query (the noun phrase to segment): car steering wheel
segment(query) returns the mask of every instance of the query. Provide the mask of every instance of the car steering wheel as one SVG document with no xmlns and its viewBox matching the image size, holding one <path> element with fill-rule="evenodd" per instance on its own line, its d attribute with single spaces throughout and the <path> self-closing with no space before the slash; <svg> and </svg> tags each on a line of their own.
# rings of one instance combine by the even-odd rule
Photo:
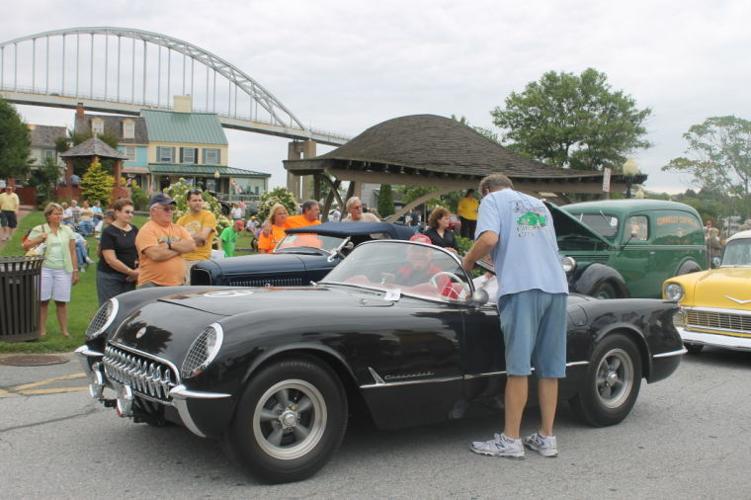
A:
<svg viewBox="0 0 751 500">
<path fill-rule="evenodd" d="M 441 271 L 434 274 L 430 279 L 430 284 L 436 288 L 437 290 L 442 291 L 442 288 L 438 284 L 437 279 L 442 276 L 448 277 L 452 282 L 456 282 L 462 286 L 462 292 L 459 298 L 461 298 L 461 296 L 466 294 L 466 288 L 463 283 L 463 281 L 460 277 L 453 273 L 448 271 Z"/>
</svg>

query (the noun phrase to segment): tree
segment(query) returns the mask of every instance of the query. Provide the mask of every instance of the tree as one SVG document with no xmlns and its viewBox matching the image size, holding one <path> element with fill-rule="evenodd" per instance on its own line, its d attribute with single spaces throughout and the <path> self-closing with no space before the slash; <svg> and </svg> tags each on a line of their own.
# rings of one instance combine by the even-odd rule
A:
<svg viewBox="0 0 751 500">
<path fill-rule="evenodd" d="M 514 151 L 555 166 L 586 170 L 599 170 L 604 166 L 619 166 L 623 164 L 627 155 L 637 149 L 650 147 L 650 143 L 643 138 L 646 133 L 643 123 L 652 111 L 648 108 L 638 109 L 634 98 L 619 91 L 612 90 L 605 74 L 590 68 L 580 74 L 548 72 L 543 75 L 539 82 L 529 82 L 522 93 L 512 92 L 505 101 L 505 110 L 497 106 L 491 113 L 495 125 L 504 130 L 502 141 Z"/>
<path fill-rule="evenodd" d="M 88 200 L 92 204 L 96 201 L 100 201 L 105 207 L 109 202 L 114 184 L 114 178 L 104 170 L 100 162 L 96 161 L 91 163 L 88 169 L 81 180 L 81 187 L 84 198 Z"/>
<path fill-rule="evenodd" d="M 278 187 L 265 193 L 261 197 L 257 215 L 260 221 L 267 218 L 273 205 L 277 203 L 284 205 L 288 212 L 291 214 L 297 213 L 297 203 L 292 193 L 283 187 Z"/>
<path fill-rule="evenodd" d="M 29 181 L 30 185 L 36 189 L 36 200 L 38 205 L 42 206 L 47 202 L 52 200 L 55 187 L 60 177 L 60 168 L 54 158 L 47 157 L 39 167 L 32 172 Z"/>
<path fill-rule="evenodd" d="M 390 184 L 383 184 L 380 189 L 378 197 L 378 212 L 381 218 L 385 218 L 394 213 L 394 205 L 392 188 Z"/>
<path fill-rule="evenodd" d="M 691 126 L 683 136 L 688 142 L 687 157 L 673 158 L 662 170 L 681 172 L 691 174 L 696 182 L 703 190 L 720 193 L 727 193 L 733 199 L 740 199 L 743 206 L 742 210 L 747 214 L 751 203 L 750 189 L 751 173 L 751 121 L 733 116 L 709 117 L 703 123 Z"/>
<path fill-rule="evenodd" d="M 14 108 L 0 97 L 0 178 L 7 178 L 23 176 L 28 172 L 29 166 L 28 160 L 30 143 L 28 128 Z"/>
</svg>

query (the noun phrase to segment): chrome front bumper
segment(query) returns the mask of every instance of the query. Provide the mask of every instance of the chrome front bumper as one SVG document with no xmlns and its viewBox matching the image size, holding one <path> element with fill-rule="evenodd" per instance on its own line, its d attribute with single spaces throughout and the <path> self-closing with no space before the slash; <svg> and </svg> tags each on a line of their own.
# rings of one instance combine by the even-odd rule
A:
<svg viewBox="0 0 751 500">
<path fill-rule="evenodd" d="M 108 406 L 115 406 L 119 417 L 133 417 L 133 403 L 135 398 L 142 396 L 150 401 L 169 406 L 175 407 L 184 425 L 192 432 L 200 437 L 207 437 L 196 425 L 190 411 L 190 400 L 211 400 L 229 398 L 231 394 L 189 390 L 184 384 L 178 384 L 168 391 L 169 397 L 166 401 L 135 393 L 130 385 L 119 383 L 106 377 L 102 361 L 105 354 L 90 349 L 85 345 L 78 348 L 75 352 L 84 371 L 89 380 L 89 393 L 93 399 L 97 400 Z M 116 394 L 116 398 L 110 401 L 104 397 L 104 388 L 111 388 Z"/>
<path fill-rule="evenodd" d="M 681 327 L 676 328 L 679 332 L 683 341 L 690 344 L 705 345 L 714 346 L 734 350 L 747 351 L 751 350 L 751 338 L 747 337 L 738 337 L 722 334 L 715 334 L 691 331 Z"/>
</svg>

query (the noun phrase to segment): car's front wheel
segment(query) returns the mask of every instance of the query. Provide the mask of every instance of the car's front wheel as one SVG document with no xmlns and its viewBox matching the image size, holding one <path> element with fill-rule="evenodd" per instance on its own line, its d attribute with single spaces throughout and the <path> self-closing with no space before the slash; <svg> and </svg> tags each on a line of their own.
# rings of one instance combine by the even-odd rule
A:
<svg viewBox="0 0 751 500">
<path fill-rule="evenodd" d="M 296 358 L 279 361 L 266 367 L 252 377 L 244 392 L 228 435 L 236 457 L 250 473 L 262 480 L 276 483 L 297 481 L 307 478 L 323 467 L 339 446 L 345 433 L 347 421 L 347 401 L 345 392 L 336 374 L 322 362 L 311 358 Z"/>
<path fill-rule="evenodd" d="M 642 376 L 642 366 L 638 348 L 630 338 L 623 334 L 618 333 L 608 335 L 595 347 L 583 386 L 578 393 L 570 402 L 572 409 L 576 415 L 587 423 L 597 427 L 613 425 L 619 423 L 630 413 L 639 393 Z"/>
</svg>

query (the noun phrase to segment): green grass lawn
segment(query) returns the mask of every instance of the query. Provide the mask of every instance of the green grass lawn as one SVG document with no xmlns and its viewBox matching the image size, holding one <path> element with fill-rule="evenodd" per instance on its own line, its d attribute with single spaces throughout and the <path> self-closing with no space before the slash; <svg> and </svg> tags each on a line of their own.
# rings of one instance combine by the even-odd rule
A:
<svg viewBox="0 0 751 500">
<path fill-rule="evenodd" d="M 73 287 L 71 301 L 68 305 L 70 339 L 66 339 L 61 335 L 55 313 L 55 304 L 50 302 L 46 329 L 47 335 L 39 340 L 28 342 L 0 342 L 0 352 L 58 352 L 71 351 L 83 343 L 84 339 L 84 333 L 90 320 L 98 309 L 98 302 L 96 288 L 96 248 L 97 242 L 94 237 L 87 238 L 90 256 L 95 262 L 87 267 L 86 272 L 80 273 L 80 282 Z M 19 226 L 13 237 L 0 251 L 0 256 L 16 256 L 24 254 L 21 244 L 21 238 L 31 228 L 44 222 L 43 214 L 38 210 L 27 215 L 19 222 Z M 250 246 L 251 239 L 249 233 L 243 232 L 238 239 L 236 255 L 242 255 L 251 253 Z M 140 228 L 148 219 L 144 216 L 136 216 L 133 223 Z"/>
</svg>

